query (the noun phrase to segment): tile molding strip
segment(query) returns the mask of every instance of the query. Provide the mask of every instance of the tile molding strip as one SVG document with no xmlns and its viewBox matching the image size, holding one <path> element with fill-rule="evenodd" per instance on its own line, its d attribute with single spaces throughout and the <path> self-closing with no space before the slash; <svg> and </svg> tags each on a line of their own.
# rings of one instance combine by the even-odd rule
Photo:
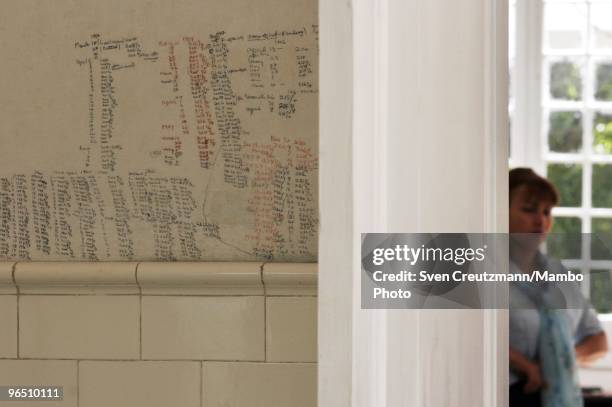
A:
<svg viewBox="0 0 612 407">
<path fill-rule="evenodd" d="M 17 294 L 17 289 L 14 282 L 13 272 L 16 264 L 15 262 L 0 262 L 0 294 Z"/>
<path fill-rule="evenodd" d="M 317 295 L 318 271 L 318 267 L 317 263 L 265 263 L 262 268 L 262 278 L 266 293 L 266 295 Z"/>
<path fill-rule="evenodd" d="M 154 295 L 267 295 L 292 296 L 317 295 L 317 263 L 267 263 L 263 264 L 256 262 L 16 262 L 0 262 L 0 294 L 16 294 L 19 287 L 19 294 L 131 294 Z"/>
</svg>

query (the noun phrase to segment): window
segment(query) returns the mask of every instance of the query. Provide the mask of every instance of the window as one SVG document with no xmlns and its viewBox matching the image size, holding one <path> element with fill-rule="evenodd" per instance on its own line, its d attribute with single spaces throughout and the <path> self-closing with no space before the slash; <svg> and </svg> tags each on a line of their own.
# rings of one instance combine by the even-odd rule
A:
<svg viewBox="0 0 612 407">
<path fill-rule="evenodd" d="M 612 313 L 612 230 L 612 0 L 510 0 L 510 31 L 509 56 L 512 88 L 509 109 L 511 120 L 511 166 L 529 166 L 546 175 L 559 189 L 561 202 L 554 212 L 555 222 L 548 248 L 555 256 L 562 258 L 568 267 L 581 271 L 586 276 L 582 287 L 600 313 Z"/>
</svg>

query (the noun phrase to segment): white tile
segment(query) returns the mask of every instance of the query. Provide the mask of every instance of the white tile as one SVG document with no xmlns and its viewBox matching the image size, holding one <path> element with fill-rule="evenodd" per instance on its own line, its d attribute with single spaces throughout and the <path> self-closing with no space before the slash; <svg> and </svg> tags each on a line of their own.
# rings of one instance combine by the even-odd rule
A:
<svg viewBox="0 0 612 407">
<path fill-rule="evenodd" d="M 22 295 L 19 301 L 20 356 L 31 358 L 119 359 L 139 359 L 139 298 L 135 296 L 58 296 Z"/>
<path fill-rule="evenodd" d="M 266 336 L 267 361 L 280 362 L 317 362 L 317 298 L 309 297 L 267 297 L 266 302 L 267 310 L 266 321 L 267 325 Z"/>
<path fill-rule="evenodd" d="M 0 295 L 0 357 L 13 358 L 17 356 L 17 295 Z"/>
<path fill-rule="evenodd" d="M 48 361 L 26 360 L 0 360 L 0 385 L 7 386 L 13 385 L 18 386 L 63 386 L 63 401 L 50 401 L 18 402 L 0 401 L 0 407 L 37 407 L 41 406 L 56 407 L 77 407 L 77 361 Z"/>
<path fill-rule="evenodd" d="M 190 407 L 200 407 L 200 362 L 171 362 L 165 361 L 145 362 L 129 361 L 121 362 L 85 361 L 80 363 L 79 372 L 79 407 L 167 407 L 171 406 Z"/>
<path fill-rule="evenodd" d="M 209 360 L 264 360 L 265 345 L 264 324 L 264 297 L 188 297 L 144 296 L 142 300 L 142 351 L 144 359 L 186 359 Z"/>
<path fill-rule="evenodd" d="M 317 371 L 316 364 L 289 363 L 285 364 L 271 363 L 244 363 L 204 362 L 203 381 L 204 407 L 315 407 L 317 403 Z"/>
</svg>

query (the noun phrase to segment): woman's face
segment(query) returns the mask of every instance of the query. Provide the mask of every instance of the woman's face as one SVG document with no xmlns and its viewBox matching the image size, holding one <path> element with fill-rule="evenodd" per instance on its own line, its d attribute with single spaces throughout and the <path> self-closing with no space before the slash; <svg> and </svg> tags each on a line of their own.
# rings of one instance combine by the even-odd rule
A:
<svg viewBox="0 0 612 407">
<path fill-rule="evenodd" d="M 552 219 L 551 212 L 554 205 L 549 201 L 543 201 L 529 192 L 526 185 L 521 185 L 513 191 L 510 204 L 510 214 L 509 229 L 510 233 L 522 233 L 537 234 L 539 238 L 540 243 L 545 240 L 552 227 Z"/>
</svg>

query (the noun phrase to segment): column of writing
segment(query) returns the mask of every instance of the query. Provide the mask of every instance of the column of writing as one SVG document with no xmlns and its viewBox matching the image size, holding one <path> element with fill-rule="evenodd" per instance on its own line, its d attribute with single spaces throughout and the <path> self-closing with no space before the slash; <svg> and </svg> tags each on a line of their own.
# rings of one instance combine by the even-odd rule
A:
<svg viewBox="0 0 612 407">
<path fill-rule="evenodd" d="M 36 250 L 46 255 L 51 255 L 50 239 L 51 217 L 49 204 L 48 183 L 44 175 L 40 172 L 36 171 L 30 178 L 32 199 L 32 210 Z"/>
<path fill-rule="evenodd" d="M 238 188 L 245 188 L 247 184 L 247 169 L 242 161 L 241 148 L 241 139 L 243 134 L 247 134 L 243 128 L 235 110 L 237 99 L 233 90 L 228 70 L 228 49 L 225 42 L 225 32 L 219 32 L 211 36 L 212 78 L 212 88 L 216 122 L 221 142 L 221 153 L 223 161 L 223 172 L 225 182 Z"/>
</svg>

